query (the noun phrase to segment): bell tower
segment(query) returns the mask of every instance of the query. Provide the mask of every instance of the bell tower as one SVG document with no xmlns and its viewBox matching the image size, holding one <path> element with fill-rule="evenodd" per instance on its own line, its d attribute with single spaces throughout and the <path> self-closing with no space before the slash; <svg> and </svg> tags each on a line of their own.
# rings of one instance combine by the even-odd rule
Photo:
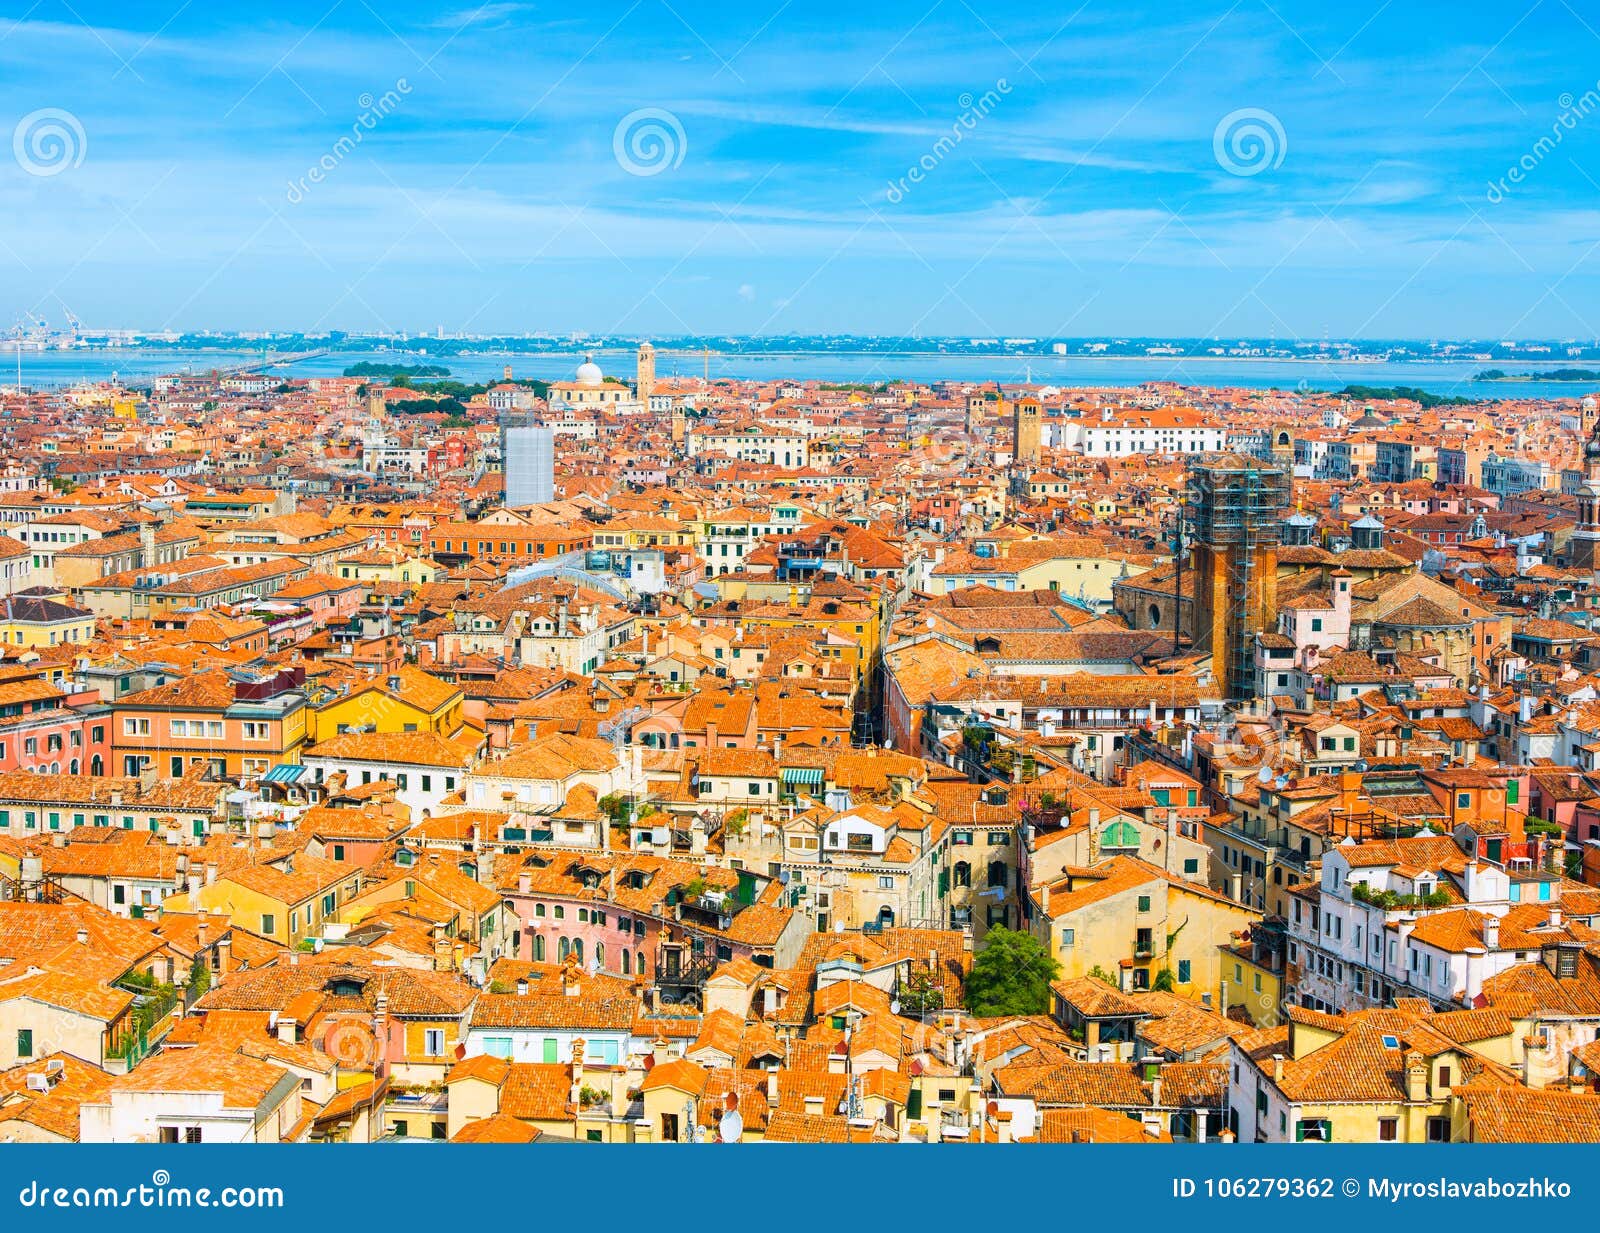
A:
<svg viewBox="0 0 1600 1233">
<path fill-rule="evenodd" d="M 1584 478 L 1577 495 L 1578 524 L 1569 541 L 1568 557 L 1571 568 L 1592 572 L 1600 567 L 1600 422 L 1596 423 L 1584 446 L 1583 453 Z"/>
<path fill-rule="evenodd" d="M 652 344 L 648 342 L 640 343 L 637 353 L 636 390 L 637 400 L 648 410 L 650 398 L 653 392 L 655 380 L 655 352 Z"/>
<path fill-rule="evenodd" d="M 1020 399 L 1014 404 L 1013 421 L 1013 450 L 1014 462 L 1019 466 L 1037 464 L 1041 458 L 1040 403 L 1029 395 Z"/>
</svg>

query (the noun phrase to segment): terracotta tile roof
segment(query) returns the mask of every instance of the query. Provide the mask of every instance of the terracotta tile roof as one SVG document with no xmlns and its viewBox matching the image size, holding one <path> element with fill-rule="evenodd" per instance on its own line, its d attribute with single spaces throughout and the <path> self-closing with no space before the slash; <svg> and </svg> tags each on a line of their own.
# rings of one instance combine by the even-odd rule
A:
<svg viewBox="0 0 1600 1233">
<path fill-rule="evenodd" d="M 487 1117 L 468 1122 L 450 1140 L 456 1143 L 489 1143 L 512 1144 L 530 1143 L 541 1137 L 542 1131 L 505 1113 L 497 1113 Z"/>
<path fill-rule="evenodd" d="M 1509 1144 L 1600 1143 L 1600 1095 L 1550 1090 L 1539 1091 L 1510 1087 L 1480 1088 L 1456 1088 L 1465 1106 L 1471 1142 Z"/>
<path fill-rule="evenodd" d="M 127 1091 L 194 1093 L 220 1092 L 223 1108 L 259 1110 L 273 1091 L 288 1080 L 293 1080 L 293 1091 L 298 1091 L 299 1081 L 283 1067 L 222 1048 L 201 1048 L 158 1051 L 127 1074 L 113 1079 L 110 1085 L 110 1092 Z"/>
<path fill-rule="evenodd" d="M 32 966 L 108 984 L 141 967 L 161 949 L 162 943 L 149 923 L 126 920 L 85 902 L 70 901 L 59 904 L 0 902 L 0 958 L 9 959 L 12 971 L 23 971 Z M 77 941 L 78 931 L 85 931 L 87 942 Z"/>
<path fill-rule="evenodd" d="M 308 994 L 324 996 L 321 1008 L 364 1013 L 370 1020 L 380 992 L 386 994 L 388 1013 L 402 1017 L 431 1018 L 458 1018 L 470 1008 L 478 992 L 454 974 L 378 965 L 374 959 L 327 952 L 320 956 L 300 955 L 298 964 L 281 959 L 264 967 L 232 973 L 225 982 L 205 995 L 196 1006 L 202 1010 L 286 1011 L 295 998 Z M 333 993 L 345 981 L 356 990 L 352 994 Z"/>
<path fill-rule="evenodd" d="M 65 1140 L 79 1141 L 80 1105 L 104 1101 L 114 1076 L 96 1066 L 69 1054 L 53 1053 L 0 1072 L 0 1128 L 7 1123 L 20 1123 Z M 28 1076 L 41 1076 L 48 1080 L 48 1090 L 41 1092 L 28 1087 Z M 58 1070 L 50 1070 L 52 1063 L 60 1063 Z"/>
<path fill-rule="evenodd" d="M 302 760 L 319 759 L 384 763 L 397 766 L 427 766 L 463 770 L 473 766 L 476 742 L 453 741 L 434 731 L 405 733 L 353 732 L 338 734 L 303 751 Z"/>
<path fill-rule="evenodd" d="M 1171 1143 L 1171 1136 L 1165 1130 L 1153 1135 L 1141 1122 L 1116 1112 L 1094 1108 L 1047 1108 L 1040 1111 L 1037 1132 L 1028 1142 L 1057 1144 L 1080 1143 Z"/>
<path fill-rule="evenodd" d="M 631 1028 L 639 1008 L 638 999 L 617 997 L 602 999 L 564 995 L 559 988 L 550 992 L 530 987 L 529 993 L 481 994 L 474 1005 L 469 1023 L 471 1028 L 540 1028 L 570 1030 L 603 1030 L 626 1031 Z"/>
</svg>

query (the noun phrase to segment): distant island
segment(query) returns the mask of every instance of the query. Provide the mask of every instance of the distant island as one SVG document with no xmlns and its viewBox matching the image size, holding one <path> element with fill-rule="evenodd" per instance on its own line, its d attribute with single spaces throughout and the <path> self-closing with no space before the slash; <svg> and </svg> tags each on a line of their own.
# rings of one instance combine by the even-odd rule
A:
<svg viewBox="0 0 1600 1233">
<path fill-rule="evenodd" d="M 389 379 L 397 377 L 418 378 L 431 378 L 448 377 L 451 371 L 445 366 L 423 364 L 415 365 L 380 363 L 362 361 L 345 368 L 343 375 L 347 377 L 373 377 Z"/>
<path fill-rule="evenodd" d="M 1471 405 L 1478 400 L 1456 394 L 1451 396 L 1435 394 L 1416 387 L 1405 386 L 1380 387 L 1361 385 L 1347 385 L 1335 396 L 1366 401 L 1384 401 L 1407 400 L 1416 402 L 1424 408 L 1443 406 Z"/>
<path fill-rule="evenodd" d="M 1528 381 L 1590 383 L 1600 383 L 1600 370 L 1577 368 L 1560 368 L 1538 373 L 1508 373 L 1500 369 L 1487 369 L 1476 374 L 1472 379 L 1481 382 L 1524 382 Z"/>
</svg>

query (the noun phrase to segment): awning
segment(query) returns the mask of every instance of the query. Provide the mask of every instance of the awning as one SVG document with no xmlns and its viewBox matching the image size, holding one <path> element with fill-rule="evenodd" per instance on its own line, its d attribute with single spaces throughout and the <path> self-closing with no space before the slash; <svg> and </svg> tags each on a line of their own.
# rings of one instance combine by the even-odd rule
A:
<svg viewBox="0 0 1600 1233">
<path fill-rule="evenodd" d="M 299 764 L 280 764 L 272 768 L 263 778 L 263 782 L 282 784 L 294 784 L 308 772 L 308 768 Z"/>
<path fill-rule="evenodd" d="M 799 785 L 818 786 L 822 785 L 824 777 L 823 768 L 819 767 L 782 767 L 781 772 L 781 782 L 786 785 Z"/>
</svg>

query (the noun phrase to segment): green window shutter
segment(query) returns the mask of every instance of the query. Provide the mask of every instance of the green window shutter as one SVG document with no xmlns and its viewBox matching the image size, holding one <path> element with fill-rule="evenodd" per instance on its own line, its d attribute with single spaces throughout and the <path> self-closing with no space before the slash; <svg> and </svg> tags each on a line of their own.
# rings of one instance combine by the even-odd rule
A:
<svg viewBox="0 0 1600 1233">
<path fill-rule="evenodd" d="M 1520 782 L 1515 779 L 1509 779 L 1506 784 L 1505 800 L 1507 804 L 1515 804 L 1519 802 L 1520 788 Z"/>
<path fill-rule="evenodd" d="M 907 1106 L 907 1116 L 914 1119 L 922 1116 L 922 1093 L 920 1088 L 914 1087 L 910 1091 Z"/>
</svg>

